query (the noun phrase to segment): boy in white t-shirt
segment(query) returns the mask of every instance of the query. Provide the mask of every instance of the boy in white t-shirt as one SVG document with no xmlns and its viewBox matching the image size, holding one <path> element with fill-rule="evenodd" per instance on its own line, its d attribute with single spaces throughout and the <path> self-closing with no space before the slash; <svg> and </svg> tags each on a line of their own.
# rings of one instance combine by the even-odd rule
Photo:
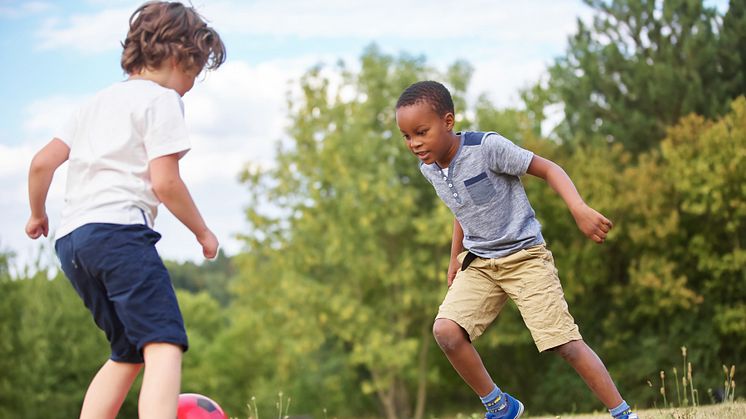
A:
<svg viewBox="0 0 746 419">
<path fill-rule="evenodd" d="M 127 80 L 103 89 L 77 111 L 62 132 L 35 155 L 29 171 L 29 194 L 31 213 L 25 232 L 33 239 L 48 235 L 48 220 L 45 208 L 46 197 L 54 173 L 61 164 L 69 160 L 69 166 L 64 208 L 55 246 L 62 269 L 111 343 L 111 356 L 94 377 L 86 393 L 80 418 L 115 418 L 137 374 L 146 365 L 138 406 L 140 418 L 175 418 L 180 387 L 182 353 L 189 347 L 183 321 L 169 276 L 154 246 L 161 236 L 151 229 L 160 201 L 193 233 L 207 258 L 216 257 L 218 240 L 206 225 L 179 174 L 179 160 L 190 148 L 183 112 L 181 97 L 192 88 L 196 76 L 205 68 L 213 71 L 225 61 L 225 48 L 218 34 L 208 26 L 194 9 L 175 2 L 148 2 L 132 13 L 121 59 L 122 68 L 129 76 Z"/>
</svg>

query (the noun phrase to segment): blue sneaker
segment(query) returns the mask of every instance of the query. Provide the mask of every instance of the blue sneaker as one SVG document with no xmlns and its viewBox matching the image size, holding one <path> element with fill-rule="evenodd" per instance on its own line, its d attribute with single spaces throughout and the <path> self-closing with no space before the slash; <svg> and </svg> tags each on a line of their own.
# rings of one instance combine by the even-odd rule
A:
<svg viewBox="0 0 746 419">
<path fill-rule="evenodd" d="M 524 411 L 524 406 L 519 400 L 514 398 L 507 393 L 503 393 L 506 398 L 507 406 L 504 412 L 495 413 L 487 412 L 484 419 L 516 419 L 521 417 Z M 634 418 L 630 417 L 629 419 L 637 419 L 636 416 Z"/>
</svg>

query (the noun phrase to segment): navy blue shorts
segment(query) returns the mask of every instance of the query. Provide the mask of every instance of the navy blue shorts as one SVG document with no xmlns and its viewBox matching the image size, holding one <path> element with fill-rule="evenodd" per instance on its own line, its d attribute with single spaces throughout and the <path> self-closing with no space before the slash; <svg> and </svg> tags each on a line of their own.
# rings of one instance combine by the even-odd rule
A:
<svg viewBox="0 0 746 419">
<path fill-rule="evenodd" d="M 92 223 L 80 227 L 56 241 L 55 248 L 63 271 L 92 314 L 95 322 L 105 333 L 110 343 L 112 352 L 111 359 L 118 362 L 143 363 L 142 350 L 145 344 L 157 342 L 181 345 L 186 352 L 188 343 L 182 317 L 170 277 L 154 245 L 162 236 L 145 225 L 128 225 Z"/>
</svg>

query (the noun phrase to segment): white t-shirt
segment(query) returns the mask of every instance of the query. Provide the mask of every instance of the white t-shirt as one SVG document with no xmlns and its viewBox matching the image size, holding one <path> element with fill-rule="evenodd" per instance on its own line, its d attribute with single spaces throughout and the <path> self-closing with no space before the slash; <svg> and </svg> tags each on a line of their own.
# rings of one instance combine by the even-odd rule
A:
<svg viewBox="0 0 746 419">
<path fill-rule="evenodd" d="M 146 224 L 152 227 L 160 201 L 153 192 L 149 171 L 149 161 L 162 156 L 178 153 L 181 158 L 190 148 L 183 112 L 183 104 L 178 93 L 151 81 L 137 79 L 117 83 L 97 93 L 93 98 L 74 113 L 59 138 L 70 147 L 69 162 L 65 195 L 65 203 L 56 236 L 60 238 L 87 223 Z"/>
</svg>

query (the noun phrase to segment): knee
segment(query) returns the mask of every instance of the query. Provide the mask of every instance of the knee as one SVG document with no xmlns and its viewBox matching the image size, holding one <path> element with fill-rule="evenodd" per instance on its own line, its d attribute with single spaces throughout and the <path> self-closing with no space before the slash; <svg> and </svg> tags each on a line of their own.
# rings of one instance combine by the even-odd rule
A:
<svg viewBox="0 0 746 419">
<path fill-rule="evenodd" d="M 448 353 L 454 351 L 461 345 L 468 342 L 466 331 L 456 323 L 451 320 L 445 319 L 436 319 L 436 320 L 433 326 L 433 334 L 437 343 L 444 352 Z"/>
<path fill-rule="evenodd" d="M 581 354 L 581 348 L 578 342 L 581 341 L 573 341 L 563 344 L 551 349 L 561 357 L 568 362 L 572 364 Z"/>
</svg>

